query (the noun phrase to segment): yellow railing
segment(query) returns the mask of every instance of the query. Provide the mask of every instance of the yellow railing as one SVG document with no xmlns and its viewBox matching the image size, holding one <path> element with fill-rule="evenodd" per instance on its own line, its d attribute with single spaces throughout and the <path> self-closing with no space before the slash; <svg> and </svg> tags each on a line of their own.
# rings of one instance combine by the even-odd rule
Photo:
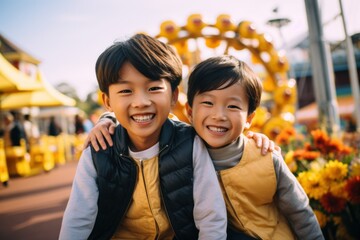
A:
<svg viewBox="0 0 360 240">
<path fill-rule="evenodd" d="M 44 171 L 47 172 L 52 170 L 57 165 L 62 165 L 69 161 L 79 160 L 82 151 L 82 147 L 87 134 L 75 135 L 61 134 L 58 136 L 53 136 L 43 135 L 37 140 L 30 141 L 29 151 L 27 151 L 25 140 L 22 138 L 20 146 L 8 147 L 4 147 L 4 143 L 3 139 L 0 139 L 0 181 L 6 184 L 10 176 L 28 176 L 40 173 Z"/>
<path fill-rule="evenodd" d="M 20 144 L 20 146 L 5 147 L 5 152 L 6 160 L 8 168 L 9 175 L 14 175 L 25 176 L 30 175 L 31 171 L 30 162 L 30 155 L 27 151 L 26 148 L 26 144 L 24 139 L 21 139 Z"/>
</svg>

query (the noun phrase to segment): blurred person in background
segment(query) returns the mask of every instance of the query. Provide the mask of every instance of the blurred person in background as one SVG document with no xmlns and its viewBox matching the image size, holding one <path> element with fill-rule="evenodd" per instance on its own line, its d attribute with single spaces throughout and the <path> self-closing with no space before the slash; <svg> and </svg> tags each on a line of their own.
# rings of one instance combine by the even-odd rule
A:
<svg viewBox="0 0 360 240">
<path fill-rule="evenodd" d="M 51 116 L 50 119 L 50 121 L 48 129 L 48 135 L 51 136 L 57 136 L 62 132 L 61 128 L 57 122 L 56 121 L 54 116 Z"/>
<path fill-rule="evenodd" d="M 13 123 L 14 119 L 12 114 L 8 113 L 6 113 L 4 117 L 4 141 L 5 147 L 10 147 L 12 146 L 12 142 L 10 136 L 10 131 L 13 126 Z"/>
<path fill-rule="evenodd" d="M 5 135 L 4 137 L 5 141 L 5 145 L 6 147 L 15 146 L 21 146 L 21 139 L 24 139 L 26 143 L 27 149 L 28 150 L 29 149 L 29 145 L 27 136 L 24 128 L 23 123 L 21 118 L 22 116 L 19 112 L 15 111 L 11 111 L 10 113 L 5 116 L 5 126 L 6 124 L 5 131 Z"/>
<path fill-rule="evenodd" d="M 84 121 L 82 117 L 78 114 L 76 114 L 75 117 L 75 133 L 76 135 L 81 134 L 85 132 Z"/>
<path fill-rule="evenodd" d="M 26 135 L 30 143 L 34 143 L 38 141 L 40 136 L 39 128 L 38 127 L 35 123 L 31 121 L 31 115 L 29 114 L 25 114 L 24 117 L 24 123 L 23 123 Z"/>
</svg>

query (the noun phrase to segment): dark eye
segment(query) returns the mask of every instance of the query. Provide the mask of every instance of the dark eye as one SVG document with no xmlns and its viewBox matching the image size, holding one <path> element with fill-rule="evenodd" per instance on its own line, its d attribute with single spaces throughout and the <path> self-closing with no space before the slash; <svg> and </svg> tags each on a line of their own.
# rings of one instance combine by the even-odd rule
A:
<svg viewBox="0 0 360 240">
<path fill-rule="evenodd" d="M 212 102 L 208 101 L 204 101 L 202 102 L 201 103 L 201 104 L 208 105 L 208 106 L 212 106 L 213 105 Z"/>
<path fill-rule="evenodd" d="M 125 90 L 121 90 L 117 93 L 127 94 L 125 93 L 129 93 L 133 92 L 129 89 L 123 89 Z"/>
<path fill-rule="evenodd" d="M 233 109 L 237 109 L 241 110 L 242 109 L 238 106 L 234 105 L 229 105 L 228 108 Z"/>
<path fill-rule="evenodd" d="M 152 87 L 148 90 L 151 91 L 155 91 L 163 89 L 164 88 L 160 87 L 156 86 L 157 87 Z"/>
</svg>

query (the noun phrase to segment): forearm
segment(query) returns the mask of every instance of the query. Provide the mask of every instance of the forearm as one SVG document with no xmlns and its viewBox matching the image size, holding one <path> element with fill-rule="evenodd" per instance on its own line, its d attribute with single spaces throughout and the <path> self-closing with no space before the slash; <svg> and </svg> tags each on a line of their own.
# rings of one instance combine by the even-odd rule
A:
<svg viewBox="0 0 360 240">
<path fill-rule="evenodd" d="M 199 231 L 199 239 L 213 239 L 215 240 L 226 239 L 227 218 L 225 205 L 222 194 L 212 162 L 206 148 L 199 137 L 195 137 L 193 152 L 194 168 L 194 215 L 195 223 Z"/>
<path fill-rule="evenodd" d="M 309 200 L 306 194 L 299 183 L 295 177 L 290 171 L 281 157 L 280 159 L 274 160 L 274 163 L 278 182 L 276 198 L 278 207 L 287 219 L 290 225 L 298 239 L 324 239 L 322 232 L 315 215 L 312 209 L 309 204 Z"/>
<path fill-rule="evenodd" d="M 70 196 L 63 218 L 59 239 L 87 239 L 93 228 L 97 213 L 98 189 L 96 183 L 96 172 L 93 165 L 91 157 L 90 148 L 87 148 L 82 154 L 80 158 L 74 179 Z"/>
</svg>

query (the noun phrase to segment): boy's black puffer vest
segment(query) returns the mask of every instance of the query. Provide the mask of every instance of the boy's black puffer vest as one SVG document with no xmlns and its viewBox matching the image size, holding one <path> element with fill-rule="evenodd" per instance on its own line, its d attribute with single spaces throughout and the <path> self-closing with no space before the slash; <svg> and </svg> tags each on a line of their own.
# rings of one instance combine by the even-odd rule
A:
<svg viewBox="0 0 360 240">
<path fill-rule="evenodd" d="M 183 123 L 170 120 L 166 120 L 162 128 L 160 136 L 159 175 L 161 193 L 168 217 L 175 234 L 175 239 L 198 239 L 198 230 L 195 225 L 193 214 L 194 203 L 193 200 L 193 161 L 192 154 L 195 132 L 193 128 Z M 95 224 L 89 239 L 110 239 L 116 230 L 122 219 L 125 215 L 129 206 L 135 186 L 138 172 L 136 164 L 129 156 L 128 151 L 128 147 L 129 139 L 126 130 L 119 125 L 112 136 L 114 144 L 112 148 L 108 146 L 106 150 L 101 150 L 97 152 L 91 147 L 93 161 L 98 174 L 97 183 L 99 191 L 98 208 L 98 212 Z"/>
</svg>

